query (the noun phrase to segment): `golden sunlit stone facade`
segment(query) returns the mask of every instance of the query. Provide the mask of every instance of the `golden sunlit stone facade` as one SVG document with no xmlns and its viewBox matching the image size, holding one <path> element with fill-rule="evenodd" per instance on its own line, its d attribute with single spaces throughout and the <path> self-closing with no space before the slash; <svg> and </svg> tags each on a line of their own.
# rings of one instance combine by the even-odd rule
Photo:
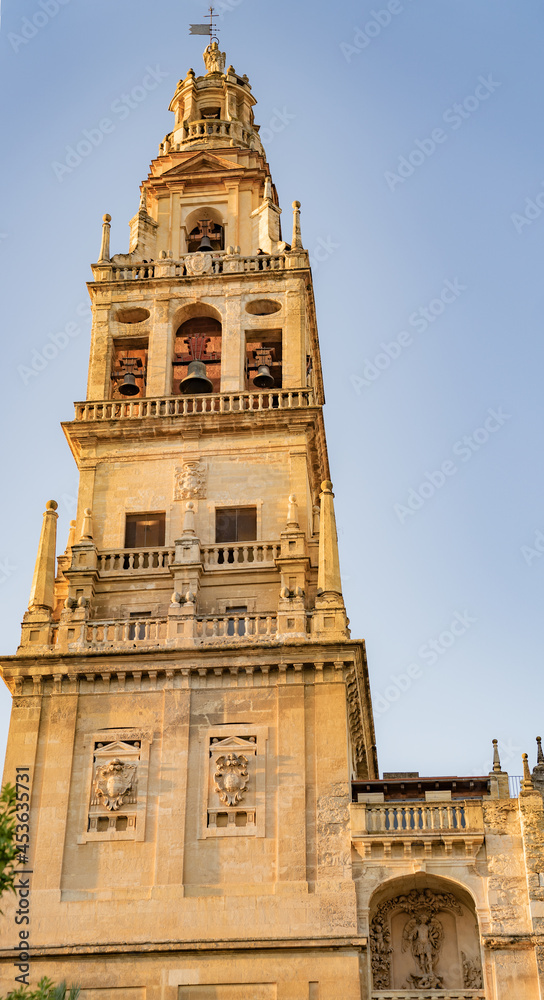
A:
<svg viewBox="0 0 544 1000">
<path fill-rule="evenodd" d="M 88 392 L 64 430 L 81 475 L 77 518 L 55 570 L 56 503 L 47 503 L 19 651 L 3 660 L 3 677 L 15 696 L 4 780 L 27 783 L 30 797 L 29 898 L 23 873 L 15 898 L 3 900 L 1 970 L 4 993 L 26 974 L 18 933 L 29 926 L 30 983 L 44 975 L 81 984 L 83 1000 L 342 1000 L 443 997 L 452 1000 L 537 1000 L 541 995 L 544 893 L 543 756 L 531 777 L 527 764 L 520 798 L 512 798 L 496 751 L 492 774 L 476 778 L 422 779 L 416 774 L 379 778 L 364 644 L 350 638 L 341 587 L 333 500 L 322 413 L 324 400 L 310 266 L 301 238 L 299 203 L 294 201 L 291 242 L 282 240 L 279 203 L 254 119 L 252 90 L 213 42 L 205 52 L 206 75 L 180 80 L 170 107 L 176 119 L 142 185 L 139 211 L 131 221 L 129 253 L 109 256 L 110 216 L 104 216 L 102 245 L 89 287 L 93 316 Z"/>
</svg>

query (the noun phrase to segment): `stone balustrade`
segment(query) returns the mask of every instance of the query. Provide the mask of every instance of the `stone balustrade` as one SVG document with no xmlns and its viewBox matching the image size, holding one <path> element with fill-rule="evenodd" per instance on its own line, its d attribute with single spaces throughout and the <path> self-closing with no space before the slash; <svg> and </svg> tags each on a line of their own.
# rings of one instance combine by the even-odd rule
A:
<svg viewBox="0 0 544 1000">
<path fill-rule="evenodd" d="M 99 551 L 97 555 L 98 570 L 101 577 L 116 575 L 159 572 L 163 570 L 168 570 L 170 565 L 175 560 L 175 548 L 134 548 L 107 550 Z"/>
<path fill-rule="evenodd" d="M 273 542 L 257 542 L 247 543 L 236 544 L 216 544 L 212 546 L 201 546 L 202 561 L 205 568 L 211 570 L 217 568 L 266 566 L 275 567 L 275 560 L 281 555 L 281 544 Z"/>
<path fill-rule="evenodd" d="M 177 144 L 175 148 L 180 148 L 180 145 L 204 138 L 224 138 L 240 140 L 246 145 L 250 144 L 252 133 L 239 122 L 216 119 L 204 119 L 190 122 L 184 124 L 184 138 L 182 144 Z"/>
<path fill-rule="evenodd" d="M 212 278 L 220 275 L 265 272 L 275 272 L 309 266 L 307 251 L 302 250 L 295 252 L 244 256 L 222 251 L 208 254 L 198 253 L 186 254 L 176 260 L 166 257 L 153 261 L 110 262 L 103 264 L 95 264 L 92 268 L 95 280 L 103 282 L 118 282 L 141 281 L 153 279 L 173 279 L 203 277 Z"/>
<path fill-rule="evenodd" d="M 483 813 L 481 799 L 466 799 L 434 801 L 429 800 L 411 801 L 359 802 L 351 805 L 352 839 L 360 852 L 366 859 L 422 857 L 449 857 L 455 852 L 458 857 L 475 858 L 484 842 Z"/>
<path fill-rule="evenodd" d="M 271 637 L 275 636 L 277 629 L 277 618 L 273 616 L 268 616 L 253 614 L 234 614 L 219 617 L 215 616 L 207 616 L 196 619 L 196 637 L 204 640 L 219 638 L 252 638 Z"/>
<path fill-rule="evenodd" d="M 154 618 L 145 616 L 126 619 L 117 619 L 64 623 L 63 629 L 56 627 L 52 645 L 66 641 L 69 647 L 120 650 L 132 648 L 173 648 L 193 643 L 212 643 L 216 641 L 256 640 L 276 638 L 277 630 L 277 617 L 273 615 L 227 613 L 219 616 L 196 616 L 188 611 L 180 616 Z"/>
<path fill-rule="evenodd" d="M 75 421 L 93 421 L 188 416 L 193 414 L 214 413 L 233 413 L 243 411 L 258 411 L 272 409 L 299 409 L 314 406 L 314 397 L 312 388 L 299 389 L 258 392 L 251 391 L 245 392 L 223 393 L 189 396 L 184 395 L 154 398 L 149 397 L 121 400 L 86 401 L 75 403 Z"/>
<path fill-rule="evenodd" d="M 84 644 L 91 646 L 104 645 L 116 647 L 139 644 L 157 646 L 167 639 L 167 618 L 135 617 L 127 620 L 116 620 L 89 622 L 82 626 Z"/>
<path fill-rule="evenodd" d="M 467 829 L 467 817 L 464 803 L 446 802 L 441 803 L 429 802 L 420 803 L 392 803 L 366 804 L 366 833 L 377 833 L 390 835 L 423 832 L 445 831 L 459 833 Z"/>
</svg>

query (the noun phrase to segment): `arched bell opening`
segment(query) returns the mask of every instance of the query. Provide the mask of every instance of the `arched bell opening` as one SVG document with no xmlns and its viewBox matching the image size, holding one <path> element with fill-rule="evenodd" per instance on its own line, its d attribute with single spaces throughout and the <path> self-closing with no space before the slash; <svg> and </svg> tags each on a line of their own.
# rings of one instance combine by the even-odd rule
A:
<svg viewBox="0 0 544 1000">
<path fill-rule="evenodd" d="M 210 393 L 219 393 L 221 388 L 221 338 L 222 330 L 221 323 L 216 319 L 205 315 L 186 320 L 176 331 L 174 345 L 173 376 L 173 394 L 192 395 L 200 395 Z"/>
<path fill-rule="evenodd" d="M 216 209 L 203 206 L 190 212 L 185 219 L 181 232 L 185 234 L 186 253 L 205 252 L 217 252 L 225 249 L 225 228 L 223 219 L 220 212 Z"/>
<path fill-rule="evenodd" d="M 423 874 L 394 880 L 380 888 L 371 899 L 369 934 L 372 986 L 373 991 L 479 990 L 483 988 L 483 979 L 479 927 L 473 899 L 465 889 L 449 880 Z"/>
<path fill-rule="evenodd" d="M 250 391 L 257 391 L 266 392 L 282 387 L 282 330 L 267 330 L 269 331 L 248 332 L 246 336 L 246 359 L 245 363 L 246 375 L 246 388 Z"/>
<path fill-rule="evenodd" d="M 114 339 L 110 379 L 111 383 L 111 398 L 117 399 L 139 397 L 145 397 L 146 392 L 148 346 L 148 339 L 140 338 L 132 338 L 128 340 Z"/>
</svg>

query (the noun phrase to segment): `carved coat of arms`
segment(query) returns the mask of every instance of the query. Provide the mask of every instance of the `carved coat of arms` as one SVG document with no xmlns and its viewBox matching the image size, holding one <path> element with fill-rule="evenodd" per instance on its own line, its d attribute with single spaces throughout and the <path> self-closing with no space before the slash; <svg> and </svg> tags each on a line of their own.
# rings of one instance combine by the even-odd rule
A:
<svg viewBox="0 0 544 1000">
<path fill-rule="evenodd" d="M 110 811 L 114 811 L 120 808 L 127 793 L 131 791 L 136 778 L 137 765 L 124 762 L 117 757 L 105 763 L 98 765 L 95 771 L 93 797 L 96 802 Z"/>
<path fill-rule="evenodd" d="M 229 753 L 217 758 L 214 772 L 215 790 L 219 795 L 220 802 L 225 805 L 232 806 L 237 804 L 241 801 L 249 783 L 248 766 L 248 758 L 241 754 Z"/>
<path fill-rule="evenodd" d="M 174 500 L 185 500 L 205 497 L 205 466 L 196 461 L 184 463 L 183 468 L 175 470 L 174 487 Z"/>
</svg>

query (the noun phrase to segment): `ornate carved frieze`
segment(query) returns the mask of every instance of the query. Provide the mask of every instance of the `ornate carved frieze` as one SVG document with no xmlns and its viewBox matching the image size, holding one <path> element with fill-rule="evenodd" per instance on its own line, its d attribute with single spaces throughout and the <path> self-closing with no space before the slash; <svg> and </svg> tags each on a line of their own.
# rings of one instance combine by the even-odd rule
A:
<svg viewBox="0 0 544 1000">
<path fill-rule="evenodd" d="M 175 470 L 174 479 L 174 500 L 188 500 L 205 497 L 205 490 L 206 470 L 204 465 L 196 461 L 185 462 L 181 468 Z"/>
</svg>

